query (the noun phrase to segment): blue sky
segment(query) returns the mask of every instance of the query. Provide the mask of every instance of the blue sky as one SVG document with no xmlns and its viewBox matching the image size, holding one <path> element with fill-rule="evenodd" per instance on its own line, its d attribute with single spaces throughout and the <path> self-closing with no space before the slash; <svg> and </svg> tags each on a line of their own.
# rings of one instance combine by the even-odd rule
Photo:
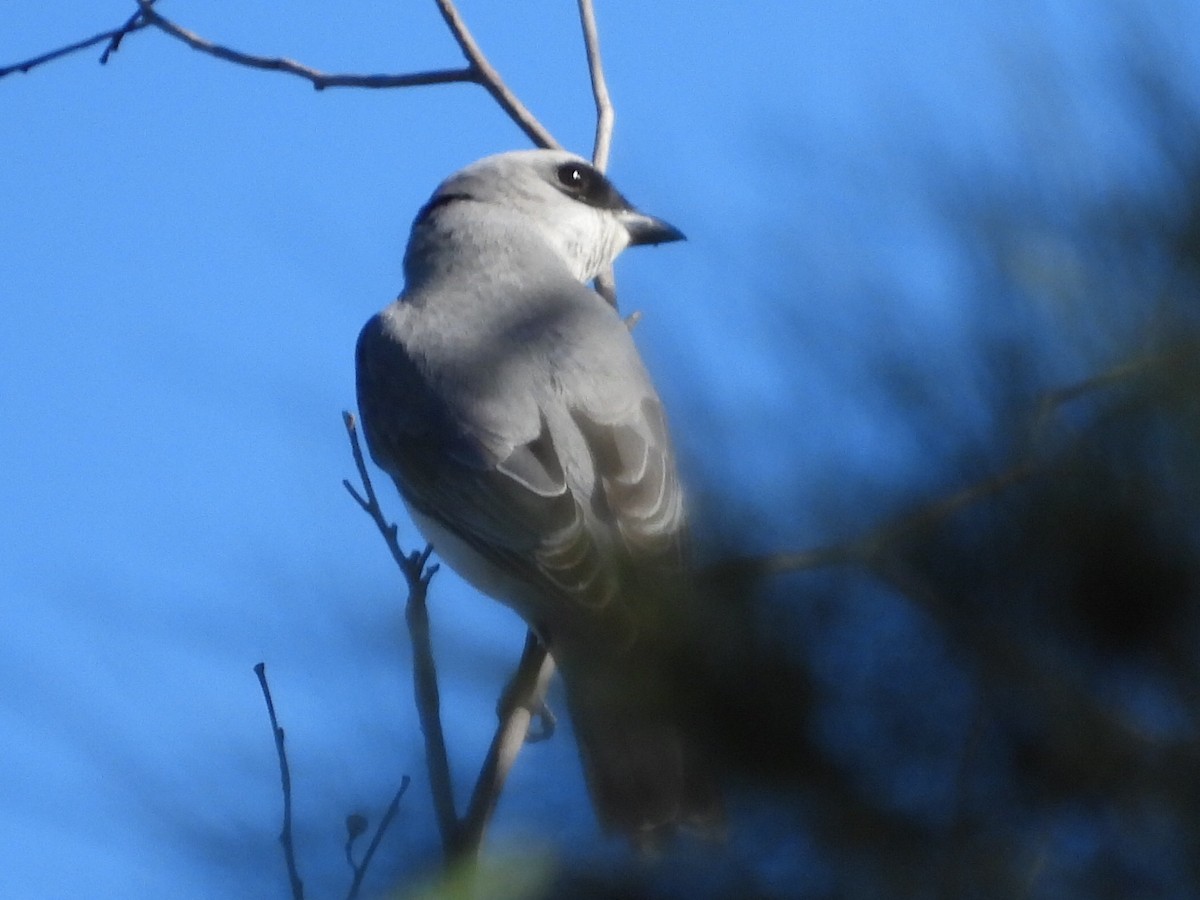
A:
<svg viewBox="0 0 1200 900">
<path fill-rule="evenodd" d="M 354 404 L 352 349 L 359 326 L 400 291 L 402 250 L 412 216 L 437 183 L 463 163 L 526 143 L 480 88 L 458 85 L 405 91 L 313 90 L 297 79 L 223 64 L 151 30 L 131 37 L 105 68 L 91 51 L 0 82 L 0 309 L 0 684 L 0 894 L 7 896 L 287 896 L 277 845 L 279 798 L 270 734 L 251 666 L 266 661 L 293 759 L 301 857 L 315 897 L 344 885 L 341 817 L 358 808 L 378 815 L 404 772 L 415 778 L 375 882 L 413 873 L 436 845 L 410 688 L 400 584 L 380 541 L 339 483 L 353 472 L 339 413 Z M 1080 2 L 887 2 L 726 4 L 599 2 L 598 17 L 618 122 L 610 174 L 628 198 L 686 231 L 689 243 L 628 254 L 617 267 L 623 306 L 645 312 L 636 336 L 665 397 L 689 473 L 726 478 L 779 520 L 752 544 L 795 547 L 828 539 L 819 515 L 771 508 L 778 486 L 868 468 L 879 481 L 921 465 L 920 452 L 867 398 L 851 394 L 856 362 L 882 343 L 942 348 L 947 377 L 971 404 L 959 347 L 968 317 L 954 302 L 962 271 L 924 188 L 937 161 L 1019 170 L 1028 152 L 1020 119 L 1044 109 L 1038 64 L 1062 65 L 1085 180 L 1139 169 L 1144 153 L 1111 101 L 1121 9 Z M 458 66 L 461 58 L 431 3 L 293 4 L 163 1 L 161 12 L 210 39 L 254 53 L 286 55 L 326 71 L 397 72 Z M 573 3 L 463 1 L 461 10 L 495 66 L 563 144 L 589 153 L 593 115 Z M 522 644 L 521 624 L 444 573 L 434 581 L 432 612 L 446 692 L 445 720 L 462 797 L 490 737 L 496 693 Z M 497 816 L 497 841 L 591 846 L 596 839 L 570 739 L 528 749 Z M 8 3 L 0 13 L 0 64 L 118 25 L 133 4 L 98 0 L 88 4 Z M 806 308 L 805 295 L 857 297 L 881 282 L 900 286 L 901 308 L 873 310 L 865 299 Z M 1198 68 L 1170 17 L 1198 18 L 1184 3 L 1162 3 L 1155 24 L 1193 76 Z M 779 348 L 773 334 L 782 319 L 809 326 L 802 346 Z"/>
</svg>

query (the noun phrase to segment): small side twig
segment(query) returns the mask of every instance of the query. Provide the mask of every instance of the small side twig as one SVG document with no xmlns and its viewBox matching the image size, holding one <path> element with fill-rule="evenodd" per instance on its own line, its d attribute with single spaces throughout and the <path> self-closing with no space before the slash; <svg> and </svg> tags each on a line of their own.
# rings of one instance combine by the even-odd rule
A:
<svg viewBox="0 0 1200 900">
<path fill-rule="evenodd" d="M 426 603 L 429 584 L 438 567 L 428 564 L 433 547 L 428 545 L 420 552 L 405 553 L 399 545 L 396 525 L 388 521 L 381 508 L 367 469 L 353 414 L 344 410 L 343 419 L 362 488 L 361 494 L 345 479 L 343 486 L 373 521 L 383 537 L 408 586 L 406 616 L 413 655 L 415 699 L 424 740 L 432 795 L 446 862 L 452 861 L 459 853 L 459 828 L 440 713 L 440 699 Z"/>
<path fill-rule="evenodd" d="M 125 36 L 133 31 L 149 24 L 145 19 L 140 8 L 128 18 L 124 24 L 112 37 L 102 54 L 99 61 L 101 65 L 106 65 L 111 55 L 118 51 Z M 148 4 L 152 5 L 157 0 L 148 0 Z"/>
<path fill-rule="evenodd" d="M 363 879 L 384 834 L 396 815 L 401 800 L 410 785 L 410 777 L 406 774 L 402 779 L 401 784 L 380 821 L 376 829 L 360 863 L 354 864 L 351 852 L 351 845 L 354 839 L 353 834 L 349 839 L 346 847 L 347 859 L 351 864 L 354 874 L 350 888 L 347 894 L 347 900 L 355 900 L 359 895 Z"/>
<path fill-rule="evenodd" d="M 144 21 L 135 21 L 141 17 L 140 10 L 134 19 L 117 28 L 97 34 L 91 37 L 41 54 L 14 64 L 0 67 L 0 78 L 15 73 L 27 73 L 40 66 L 107 41 L 110 45 L 101 57 L 101 63 L 106 62 L 109 55 L 124 36 L 147 27 L 149 23 Z"/>
<path fill-rule="evenodd" d="M 261 662 L 253 667 L 259 682 L 267 708 L 276 748 L 279 765 L 284 803 L 282 828 L 280 838 L 284 853 L 293 900 L 303 900 L 304 890 L 297 866 L 292 830 L 292 796 L 290 771 L 285 748 L 285 732 L 279 725 L 273 701 L 265 673 L 265 664 Z"/>
</svg>

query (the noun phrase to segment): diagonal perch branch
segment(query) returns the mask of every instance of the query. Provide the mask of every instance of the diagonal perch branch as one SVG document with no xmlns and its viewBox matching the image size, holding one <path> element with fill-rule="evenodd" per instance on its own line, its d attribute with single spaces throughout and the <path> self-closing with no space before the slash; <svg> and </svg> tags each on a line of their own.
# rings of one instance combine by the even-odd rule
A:
<svg viewBox="0 0 1200 900">
<path fill-rule="evenodd" d="M 528 739 L 533 717 L 543 709 L 542 701 L 555 670 L 555 662 L 535 634 L 529 631 L 520 663 L 506 693 L 509 707 L 501 710 L 501 719 L 473 792 L 468 810 L 462 824 L 462 846 L 466 852 L 477 853 L 509 773 L 520 751 Z"/>
<path fill-rule="evenodd" d="M 558 149 L 562 147 L 511 90 L 488 60 L 470 32 L 452 0 L 435 0 L 438 9 L 468 62 L 476 81 L 484 87 L 501 107 L 535 145 L 542 148 Z"/>
</svg>

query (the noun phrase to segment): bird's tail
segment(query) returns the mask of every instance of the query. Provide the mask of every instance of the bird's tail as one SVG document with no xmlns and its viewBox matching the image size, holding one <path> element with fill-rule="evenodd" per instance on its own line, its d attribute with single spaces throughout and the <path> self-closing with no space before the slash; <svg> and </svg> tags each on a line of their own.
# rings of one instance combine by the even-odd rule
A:
<svg viewBox="0 0 1200 900">
<path fill-rule="evenodd" d="M 567 696 L 587 783 L 601 824 L 608 830 L 623 832 L 640 848 L 650 850 L 680 827 L 711 837 L 719 835 L 723 817 L 721 798 L 712 767 L 701 743 L 687 725 L 686 704 L 657 667 L 631 664 L 626 657 L 619 663 L 563 668 Z"/>
</svg>

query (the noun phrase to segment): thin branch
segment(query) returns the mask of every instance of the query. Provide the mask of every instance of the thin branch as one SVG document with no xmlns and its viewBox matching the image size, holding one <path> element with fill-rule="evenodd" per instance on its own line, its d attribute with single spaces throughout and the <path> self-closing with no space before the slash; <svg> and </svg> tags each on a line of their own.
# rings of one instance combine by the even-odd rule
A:
<svg viewBox="0 0 1200 900">
<path fill-rule="evenodd" d="M 37 67 L 105 42 L 110 42 L 110 47 L 102 54 L 101 63 L 106 62 L 110 53 L 125 35 L 145 28 L 149 23 L 143 21 L 127 22 L 122 26 L 11 65 L 0 67 L 0 79 L 15 72 L 26 73 Z M 140 10 L 135 18 L 141 18 Z"/>
<path fill-rule="evenodd" d="M 358 867 L 353 856 L 353 845 L 366 830 L 369 824 L 367 819 L 363 814 L 353 813 L 346 817 L 345 823 L 347 838 L 343 849 L 347 863 L 353 873 Z"/>
<path fill-rule="evenodd" d="M 583 31 L 590 78 L 596 109 L 596 126 L 592 159 L 597 169 L 604 171 L 607 167 L 610 154 L 615 113 L 608 91 L 600 52 L 598 32 L 592 0 L 577 0 Z"/>
<path fill-rule="evenodd" d="M 408 587 L 406 615 L 413 655 L 415 699 L 424 740 L 432 795 L 446 862 L 452 861 L 458 854 L 459 828 L 440 713 L 440 697 L 430 635 L 426 602 L 429 583 L 438 567 L 427 565 L 433 548 L 427 545 L 422 552 L 405 553 L 399 546 L 396 526 L 388 521 L 381 508 L 367 469 L 353 414 L 344 410 L 343 418 L 362 488 L 361 494 L 347 481 L 342 482 L 349 493 L 375 523 L 403 574 Z"/>
<path fill-rule="evenodd" d="M 286 73 L 308 80 L 317 91 L 332 87 L 398 88 L 453 83 L 481 83 L 478 74 L 472 69 L 439 70 L 399 75 L 364 75 L 328 74 L 289 59 L 248 54 L 214 43 L 182 27 L 151 9 L 150 0 L 137 0 L 141 14 L 146 22 L 198 51 L 226 61 L 247 67 Z"/>
<path fill-rule="evenodd" d="M 529 632 L 519 666 L 505 694 L 505 708 L 501 710 L 501 721 L 494 736 L 462 824 L 461 849 L 464 856 L 477 856 L 487 828 L 511 768 L 528 737 L 533 717 L 538 714 L 548 715 L 544 710 L 544 697 L 555 668 L 554 661 L 534 633 Z"/>
<path fill-rule="evenodd" d="M 162 16 L 152 9 L 153 0 L 137 0 L 138 12 L 121 26 L 86 39 L 0 69 L 0 77 L 17 72 L 27 72 L 41 65 L 107 41 L 108 45 L 100 61 L 105 63 L 127 34 L 152 26 L 198 51 L 222 60 L 247 67 L 290 74 L 308 81 L 318 90 L 334 87 L 381 88 L 402 88 L 455 83 L 471 83 L 481 85 L 536 146 L 559 149 L 560 144 L 508 87 L 480 49 L 451 0 L 436 0 L 440 12 L 469 64 L 466 68 L 435 70 L 405 74 L 330 74 L 287 58 L 262 56 L 246 53 L 214 43 Z"/>
<path fill-rule="evenodd" d="M 303 884 L 298 871 L 292 833 L 292 798 L 290 770 L 286 755 L 284 730 L 279 726 L 275 709 L 265 673 L 265 664 L 261 662 L 253 667 L 259 682 L 267 708 L 278 757 L 284 803 L 283 822 L 280 838 L 284 853 L 293 900 L 303 900 L 304 894 Z"/>
<path fill-rule="evenodd" d="M 1021 482 L 1035 474 L 1040 468 L 1036 462 L 1024 461 L 948 496 L 923 505 L 908 513 L 874 528 L 850 542 L 798 551 L 737 560 L 720 564 L 720 568 L 735 567 L 763 575 L 774 575 L 839 565 L 856 564 L 871 565 L 881 553 L 903 538 L 914 536 L 941 523 L 959 511 Z"/>
<path fill-rule="evenodd" d="M 350 888 L 347 895 L 347 900 L 356 900 L 360 891 L 362 881 L 385 832 L 393 820 L 398 810 L 400 802 L 410 783 L 409 775 L 403 775 L 400 787 L 394 796 L 375 831 L 360 864 L 353 865 L 354 875 Z M 347 848 L 347 855 L 350 859 L 349 842 Z"/>
<path fill-rule="evenodd" d="M 469 64 L 473 80 L 482 85 L 509 116 L 535 145 L 543 148 L 560 149 L 561 145 L 556 140 L 507 86 L 501 77 L 484 55 L 468 29 L 452 0 L 435 0 L 441 14 Z"/>
</svg>

